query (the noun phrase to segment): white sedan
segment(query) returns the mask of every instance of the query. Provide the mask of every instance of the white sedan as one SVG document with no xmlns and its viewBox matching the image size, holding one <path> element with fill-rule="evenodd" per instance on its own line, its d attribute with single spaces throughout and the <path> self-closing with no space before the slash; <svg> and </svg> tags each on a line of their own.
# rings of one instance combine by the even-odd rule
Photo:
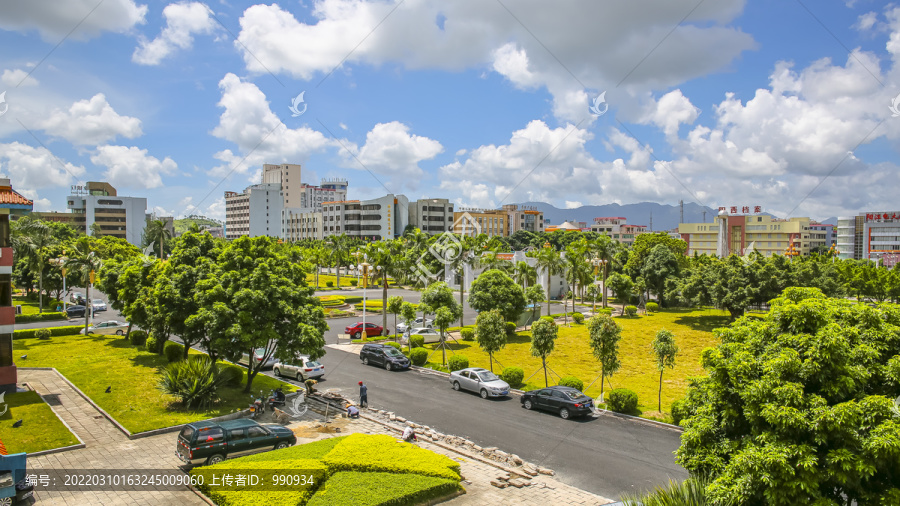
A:
<svg viewBox="0 0 900 506">
<path fill-rule="evenodd" d="M 123 335 L 127 332 L 129 324 L 126 322 L 110 321 L 94 324 L 89 326 L 88 331 L 89 333 L 101 335 Z M 84 335 L 85 333 L 82 327 L 80 334 Z"/>
<path fill-rule="evenodd" d="M 408 332 L 404 334 L 401 340 L 403 344 L 407 343 L 411 335 L 418 335 L 423 336 L 425 344 L 440 342 L 440 336 L 439 332 L 429 327 L 420 327 L 418 328 L 413 328 Z"/>
<path fill-rule="evenodd" d="M 409 327 L 414 328 L 432 328 L 433 320 L 421 317 L 418 317 L 413 321 Z M 397 332 L 400 334 L 405 334 L 407 329 L 407 324 L 404 322 L 402 322 L 397 325 Z"/>
<path fill-rule="evenodd" d="M 108 309 L 107 306 L 106 302 L 99 298 L 95 298 L 97 299 L 93 299 L 92 304 L 94 312 L 106 311 Z"/>
</svg>

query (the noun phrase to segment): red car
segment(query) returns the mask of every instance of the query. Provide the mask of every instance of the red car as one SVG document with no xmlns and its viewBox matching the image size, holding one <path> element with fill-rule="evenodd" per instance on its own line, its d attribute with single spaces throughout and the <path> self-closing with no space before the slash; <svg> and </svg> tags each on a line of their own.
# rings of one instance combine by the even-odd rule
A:
<svg viewBox="0 0 900 506">
<path fill-rule="evenodd" d="M 374 336 L 387 335 L 386 329 L 379 325 L 371 323 L 365 323 L 365 333 L 367 337 Z M 345 333 L 350 334 L 353 339 L 357 339 L 361 337 L 363 332 L 363 322 L 359 322 L 351 326 L 345 327 Z"/>
</svg>

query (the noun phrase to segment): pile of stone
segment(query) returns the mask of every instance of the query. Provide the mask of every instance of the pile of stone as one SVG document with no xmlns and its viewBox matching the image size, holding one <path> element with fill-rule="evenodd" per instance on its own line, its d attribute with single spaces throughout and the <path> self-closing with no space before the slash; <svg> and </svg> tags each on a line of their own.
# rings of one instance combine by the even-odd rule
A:
<svg viewBox="0 0 900 506">
<path fill-rule="evenodd" d="M 541 474 L 551 476 L 555 475 L 554 471 L 526 462 L 517 455 L 505 452 L 495 447 L 488 447 L 484 448 L 465 438 L 440 433 L 425 425 L 420 425 L 387 411 L 370 409 L 366 410 L 367 414 L 384 422 L 409 426 L 416 430 L 416 434 L 424 441 L 439 442 L 445 445 L 453 446 L 473 454 L 480 455 L 499 464 L 516 468 L 524 474 L 530 476 Z"/>
</svg>

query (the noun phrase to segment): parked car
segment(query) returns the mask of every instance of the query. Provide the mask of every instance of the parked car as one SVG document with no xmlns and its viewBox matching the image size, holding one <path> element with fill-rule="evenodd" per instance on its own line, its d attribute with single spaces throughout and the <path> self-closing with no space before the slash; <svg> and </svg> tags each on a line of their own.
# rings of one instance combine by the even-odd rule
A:
<svg viewBox="0 0 900 506">
<path fill-rule="evenodd" d="M 411 364 L 410 360 L 401 352 L 394 347 L 383 344 L 370 343 L 364 345 L 360 352 L 360 358 L 364 365 L 372 364 L 381 366 L 390 371 L 396 369 L 408 369 Z"/>
<path fill-rule="evenodd" d="M 408 328 L 432 328 L 433 324 L 433 320 L 421 317 L 418 317 L 413 321 L 411 325 L 407 326 L 406 322 L 402 322 L 397 325 L 397 333 L 404 334 Z"/>
<path fill-rule="evenodd" d="M 129 324 L 126 322 L 112 321 L 108 321 L 90 325 L 88 328 L 88 333 L 103 335 L 123 335 L 127 332 Z M 84 329 L 81 329 L 79 333 L 83 335 L 85 334 Z"/>
<path fill-rule="evenodd" d="M 92 305 L 93 309 L 95 312 L 106 311 L 107 309 L 107 304 L 102 299 L 98 298 L 92 300 Z"/>
<path fill-rule="evenodd" d="M 269 357 L 259 370 L 273 368 L 276 363 L 276 359 L 274 357 L 274 353 Z M 254 358 L 257 363 L 261 362 L 265 354 L 266 348 L 257 348 L 254 352 Z M 245 363 L 249 363 L 249 357 L 247 353 L 243 353 L 241 361 Z"/>
<path fill-rule="evenodd" d="M 67 316 L 70 318 L 85 317 L 86 307 L 83 305 L 69 305 L 66 309 Z M 94 310 L 91 314 L 95 314 Z"/>
<path fill-rule="evenodd" d="M 421 335 L 424 339 L 424 344 L 440 342 L 440 333 L 429 327 L 421 327 L 419 328 L 414 328 L 402 336 L 401 340 L 403 344 L 407 343 L 411 335 Z"/>
<path fill-rule="evenodd" d="M 574 416 L 589 415 L 593 413 L 593 400 L 575 388 L 563 386 L 553 386 L 527 392 L 519 399 L 526 410 L 539 409 L 558 413 L 564 420 Z"/>
<path fill-rule="evenodd" d="M 295 359 L 287 361 L 276 361 L 273 368 L 275 376 L 285 376 L 292 377 L 299 381 L 304 381 L 307 379 L 319 378 L 325 374 L 325 366 L 316 361 L 312 360 L 307 356 L 300 356 Z"/>
<path fill-rule="evenodd" d="M 388 335 L 387 329 L 385 329 L 381 326 L 373 323 L 365 323 L 365 334 L 367 337 L 374 336 Z M 358 339 L 362 337 L 364 324 L 361 321 L 351 326 L 345 327 L 345 333 L 350 334 L 352 339 Z"/>
<path fill-rule="evenodd" d="M 201 421 L 188 424 L 184 426 L 178 436 L 176 446 L 176 456 L 188 465 L 205 464 L 216 464 L 228 458 L 236 457 L 273 449 L 279 450 L 296 444 L 296 437 L 290 429 L 276 424 L 261 424 L 251 419 L 237 419 L 221 422 Z"/>
<path fill-rule="evenodd" d="M 495 374 L 488 370 L 481 368 L 467 368 L 459 371 L 451 372 L 449 379 L 454 391 L 466 390 L 479 393 L 482 398 L 508 396 L 510 388 L 509 384 L 502 380 Z"/>
<path fill-rule="evenodd" d="M 84 293 L 78 292 L 74 292 L 70 297 L 70 302 L 75 304 L 79 303 L 80 300 L 83 301 L 85 297 Z"/>
</svg>

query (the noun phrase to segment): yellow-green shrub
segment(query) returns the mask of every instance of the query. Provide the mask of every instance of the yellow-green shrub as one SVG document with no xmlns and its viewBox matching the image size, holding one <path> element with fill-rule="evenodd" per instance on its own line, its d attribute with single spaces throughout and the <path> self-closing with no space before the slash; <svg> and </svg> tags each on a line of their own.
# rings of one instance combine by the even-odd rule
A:
<svg viewBox="0 0 900 506">
<path fill-rule="evenodd" d="M 392 436 L 379 435 L 351 434 L 322 459 L 332 471 L 376 471 L 392 473 L 411 473 L 457 480 L 460 478 L 460 465 L 449 458 L 411 444 L 399 442 Z"/>
</svg>

